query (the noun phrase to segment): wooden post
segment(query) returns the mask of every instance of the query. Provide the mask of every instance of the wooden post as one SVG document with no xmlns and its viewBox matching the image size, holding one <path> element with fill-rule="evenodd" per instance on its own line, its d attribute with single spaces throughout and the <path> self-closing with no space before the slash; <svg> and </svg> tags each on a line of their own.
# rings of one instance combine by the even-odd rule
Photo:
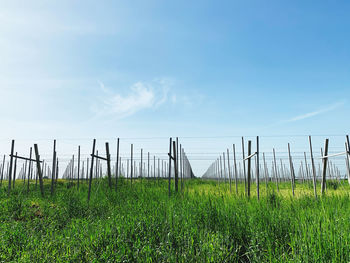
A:
<svg viewBox="0 0 350 263">
<path fill-rule="evenodd" d="M 236 157 L 235 144 L 233 144 L 233 150 L 234 160 L 234 164 L 235 180 L 235 184 L 236 194 L 238 194 L 238 177 L 237 170 Z"/>
<path fill-rule="evenodd" d="M 90 175 L 89 181 L 88 198 L 88 202 L 90 201 L 91 189 L 93 174 L 93 170 L 94 160 L 95 152 L 96 138 L 95 140 L 94 138 L 93 143 L 91 158 Z"/>
<path fill-rule="evenodd" d="M 302 177 L 302 183 L 306 182 L 305 181 L 304 167 L 303 162 L 303 161 L 301 161 L 299 171 L 300 169 L 300 173 Z"/>
<path fill-rule="evenodd" d="M 172 162 L 171 157 L 171 152 L 172 142 L 172 138 L 170 138 L 169 153 L 169 162 L 168 169 L 169 167 L 168 183 L 168 194 L 170 198 L 171 195 L 171 160 Z"/>
<path fill-rule="evenodd" d="M 154 155 L 153 160 L 153 178 L 156 179 L 156 158 Z"/>
<path fill-rule="evenodd" d="M 108 178 L 109 188 L 112 189 L 112 185 L 111 170 L 111 158 L 109 148 L 109 143 L 107 142 L 105 143 L 106 151 L 107 167 L 107 172 Z"/>
<path fill-rule="evenodd" d="M 328 158 L 322 158 L 323 162 L 323 166 L 322 179 L 321 189 L 321 193 L 324 194 L 326 186 L 326 178 L 327 168 L 327 164 Z M 328 156 L 328 149 L 329 139 L 326 139 L 325 141 L 324 156 L 322 157 Z"/>
<path fill-rule="evenodd" d="M 147 170 L 147 176 L 149 179 L 150 171 L 150 154 L 148 151 L 148 155 Z"/>
<path fill-rule="evenodd" d="M 263 153 L 264 170 L 265 181 L 266 189 L 268 189 L 268 175 L 266 162 L 265 158 L 265 154 Z"/>
<path fill-rule="evenodd" d="M 14 167 L 13 182 L 13 190 L 15 187 L 16 174 L 17 170 L 17 158 L 16 156 L 15 159 Z M 17 157 L 17 152 L 16 151 L 16 155 Z"/>
<path fill-rule="evenodd" d="M 178 173 L 179 176 L 179 141 L 177 136 L 176 139 L 176 169 Z"/>
<path fill-rule="evenodd" d="M 291 155 L 290 149 L 290 145 L 288 142 L 288 151 L 289 159 L 290 167 L 291 179 L 291 183 L 293 196 L 295 195 L 294 190 L 294 177 L 292 160 Z"/>
<path fill-rule="evenodd" d="M 179 160 L 180 174 L 180 178 L 181 192 L 183 192 L 183 171 L 182 173 L 183 166 L 183 157 L 182 150 L 183 152 L 182 146 L 180 143 L 179 149 L 180 153 L 179 151 Z"/>
<path fill-rule="evenodd" d="M 81 176 L 82 183 L 83 183 L 86 177 L 85 176 L 85 164 L 83 159 L 82 163 L 82 167 Z"/>
<path fill-rule="evenodd" d="M 348 182 L 350 185 L 350 167 L 349 163 L 350 147 L 350 142 L 349 137 L 350 136 L 346 135 L 346 152 L 347 152 L 346 156 L 346 160 L 348 169 L 347 168 L 348 174 Z"/>
<path fill-rule="evenodd" d="M 223 175 L 222 169 L 223 171 L 222 164 L 222 159 L 220 154 L 219 158 L 220 162 L 220 177 L 222 181 Z"/>
<path fill-rule="evenodd" d="M 77 188 L 79 189 L 80 171 L 80 144 L 78 147 L 78 162 L 77 167 L 78 165 L 77 170 Z"/>
<path fill-rule="evenodd" d="M 52 165 L 51 182 L 51 195 L 53 195 L 54 191 L 54 185 L 55 177 L 56 161 L 56 140 L 54 140 L 53 153 L 53 161 Z"/>
<path fill-rule="evenodd" d="M 89 158 L 87 158 L 86 167 L 86 182 L 88 182 L 89 176 Z"/>
<path fill-rule="evenodd" d="M 227 149 L 227 156 L 228 166 L 229 180 L 230 189 L 230 193 L 232 193 L 232 188 L 231 183 L 232 185 L 231 175 L 230 162 L 229 153 L 229 149 Z"/>
<path fill-rule="evenodd" d="M 32 147 L 30 147 L 30 155 L 29 159 L 30 158 L 28 170 L 27 186 L 27 192 L 29 192 L 30 181 L 32 178 L 31 179 L 32 167 Z"/>
<path fill-rule="evenodd" d="M 347 178 L 349 185 L 350 183 L 350 170 L 349 159 L 349 155 L 347 142 L 345 142 L 345 148 L 347 153 L 346 156 L 345 160 L 346 164 L 347 172 Z"/>
<path fill-rule="evenodd" d="M 74 173 L 74 155 L 73 153 L 72 160 L 71 175 L 71 179 L 73 183 L 74 178 L 75 180 Z"/>
<path fill-rule="evenodd" d="M 8 182 L 9 180 L 8 185 L 8 194 L 10 194 L 11 188 L 11 180 L 12 174 L 13 158 L 14 148 L 15 140 L 12 140 L 11 147 L 10 165 L 9 167 Z"/>
<path fill-rule="evenodd" d="M 242 149 L 243 161 L 243 165 L 242 163 L 243 167 L 244 182 L 245 190 L 245 194 L 247 194 L 247 189 L 246 174 L 245 158 L 244 145 L 244 139 L 242 136 Z"/>
<path fill-rule="evenodd" d="M 278 179 L 278 174 L 276 160 L 275 150 L 273 147 L 273 151 L 274 165 L 274 170 L 275 180 L 276 184 L 277 192 L 279 192 Z"/>
<path fill-rule="evenodd" d="M 28 160 L 26 160 L 25 163 L 23 177 L 23 183 L 25 187 L 26 173 L 27 175 L 27 168 Z"/>
<path fill-rule="evenodd" d="M 131 157 L 130 166 L 131 164 L 130 168 L 130 172 L 131 172 L 130 176 L 131 180 L 131 184 L 132 184 L 133 176 L 133 144 L 131 144 Z"/>
<path fill-rule="evenodd" d="M 116 172 L 115 172 L 116 174 L 115 189 L 117 192 L 117 185 L 119 173 L 119 169 L 120 169 L 119 167 L 121 166 L 119 158 L 120 158 L 119 155 L 119 150 L 120 140 L 121 139 L 117 138 L 117 153 L 116 168 Z"/>
<path fill-rule="evenodd" d="M 56 186 L 58 180 L 59 170 L 59 161 L 56 155 L 56 165 L 55 174 L 56 172 L 55 186 Z"/>
<path fill-rule="evenodd" d="M 140 176 L 142 179 L 142 175 L 143 161 L 143 150 L 141 147 L 141 159 L 140 172 Z"/>
<path fill-rule="evenodd" d="M 304 153 L 305 166 L 306 174 L 306 179 L 308 182 L 309 178 L 309 171 L 307 162 L 306 153 L 305 151 Z"/>
<path fill-rule="evenodd" d="M 185 161 L 184 163 L 185 159 L 185 155 L 184 150 L 181 146 L 182 152 L 182 177 L 181 188 L 183 193 L 184 189 L 184 184 L 185 168 Z"/>
<path fill-rule="evenodd" d="M 259 178 L 260 174 L 258 173 L 260 173 L 259 168 L 259 136 L 256 137 L 256 142 L 257 146 L 256 144 L 257 149 L 256 154 L 256 176 L 257 192 L 257 198 L 259 201 L 260 196 L 259 187 Z"/>
<path fill-rule="evenodd" d="M 5 161 L 6 155 L 4 154 L 3 158 L 3 162 L 1 171 L 1 175 L 0 186 L 2 186 L 3 177 L 4 173 Z"/>
<path fill-rule="evenodd" d="M 316 181 L 316 173 L 314 161 L 313 155 L 312 146 L 311 136 L 309 136 L 310 153 L 312 166 L 313 178 L 313 182 L 314 192 L 315 198 L 317 198 Z"/>
<path fill-rule="evenodd" d="M 44 191 L 43 180 L 42 171 L 40 165 L 40 157 L 39 153 L 38 146 L 37 144 L 34 144 L 34 148 L 36 157 L 37 168 L 37 172 L 39 179 L 41 195 L 44 197 Z M 44 163 L 43 164 L 44 166 Z"/>
<path fill-rule="evenodd" d="M 175 179 L 175 191 L 177 194 L 178 190 L 178 176 L 177 161 L 176 143 L 174 140 L 173 145 L 173 153 L 174 163 Z"/>
<path fill-rule="evenodd" d="M 251 158 L 249 158 L 248 161 L 247 179 L 247 193 L 249 199 L 250 196 L 250 191 L 251 175 Z M 249 139 L 248 144 L 248 156 L 252 155 L 251 154 L 251 142 Z"/>
<path fill-rule="evenodd" d="M 223 152 L 222 155 L 222 160 L 224 164 L 224 172 L 225 186 L 226 188 L 226 172 L 225 157 L 225 152 Z"/>
</svg>

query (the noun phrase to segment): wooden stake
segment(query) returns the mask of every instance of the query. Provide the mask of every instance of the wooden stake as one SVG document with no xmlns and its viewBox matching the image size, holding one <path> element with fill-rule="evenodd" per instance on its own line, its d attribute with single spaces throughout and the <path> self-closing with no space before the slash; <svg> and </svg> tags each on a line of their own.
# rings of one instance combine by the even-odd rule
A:
<svg viewBox="0 0 350 263">
<path fill-rule="evenodd" d="M 43 180 L 42 171 L 40 165 L 40 157 L 39 153 L 38 146 L 37 144 L 34 144 L 34 148 L 36 157 L 37 169 L 37 173 L 39 177 L 40 189 L 42 197 L 44 197 L 44 191 Z"/>
<path fill-rule="evenodd" d="M 107 172 L 108 178 L 109 188 L 112 189 L 112 184 L 111 167 L 111 158 L 109 148 L 109 144 L 107 141 L 105 144 L 106 150 L 107 166 Z"/>
<path fill-rule="evenodd" d="M 249 199 L 250 196 L 250 191 L 251 175 L 251 158 L 249 158 L 248 161 L 247 180 L 247 193 Z M 252 155 L 251 154 L 251 142 L 249 139 L 248 144 L 248 156 Z"/>
<path fill-rule="evenodd" d="M 275 179 L 277 190 L 279 193 L 278 178 L 278 174 L 276 160 L 275 150 L 273 147 L 273 151 L 274 165 L 274 171 Z"/>
<path fill-rule="evenodd" d="M 242 136 L 242 150 L 243 162 L 242 166 L 243 164 L 243 168 L 244 182 L 245 190 L 245 194 L 247 194 L 247 190 L 246 175 L 245 159 L 244 144 L 244 139 Z"/>
<path fill-rule="evenodd" d="M 78 162 L 77 167 L 78 165 L 77 170 L 77 188 L 79 189 L 80 171 L 80 144 L 78 147 Z"/>
<path fill-rule="evenodd" d="M 238 177 L 237 170 L 236 157 L 235 144 L 233 144 L 233 148 L 234 162 L 234 166 L 235 180 L 235 184 L 236 194 L 238 194 Z"/>
<path fill-rule="evenodd" d="M 309 136 L 310 153 L 312 166 L 313 178 L 313 182 L 314 192 L 315 198 L 317 198 L 316 183 L 316 171 L 314 161 L 313 155 L 312 146 L 311 136 Z"/>
<path fill-rule="evenodd" d="M 121 168 L 119 168 L 121 164 L 120 165 L 119 148 L 120 140 L 121 139 L 117 138 L 117 153 L 116 168 L 116 173 L 115 171 L 116 175 L 115 187 L 115 191 L 117 191 L 117 185 L 119 173 L 119 169 Z"/>
<path fill-rule="evenodd" d="M 95 140 L 94 138 L 93 143 L 91 158 L 90 175 L 89 181 L 88 198 L 88 202 L 90 201 L 91 189 L 92 182 L 93 176 L 93 170 L 94 160 L 95 152 L 96 138 Z"/>
<path fill-rule="evenodd" d="M 327 164 L 328 158 L 323 158 L 323 167 L 322 176 L 321 191 L 322 195 L 324 194 L 326 186 L 326 178 L 327 168 Z M 329 139 L 326 139 L 325 142 L 324 155 L 322 156 L 328 156 L 328 149 Z"/>
<path fill-rule="evenodd" d="M 290 145 L 288 142 L 288 153 L 289 157 L 290 169 L 291 180 L 292 190 L 293 196 L 295 195 L 294 190 L 294 176 L 293 167 L 291 155 L 290 149 Z"/>
<path fill-rule="evenodd" d="M 10 165 L 9 167 L 8 182 L 9 180 L 8 185 L 8 194 L 10 194 L 11 188 L 11 180 L 12 174 L 13 158 L 14 148 L 15 140 L 12 140 L 11 147 Z"/>
<path fill-rule="evenodd" d="M 53 153 L 53 161 L 52 165 L 51 182 L 51 195 L 53 195 L 54 191 L 54 185 L 55 177 L 56 173 L 55 175 L 56 165 L 56 140 L 54 140 Z"/>
<path fill-rule="evenodd" d="M 169 153 L 169 166 L 168 164 L 169 169 L 168 182 L 168 194 L 170 198 L 171 195 L 171 160 L 172 162 L 171 156 L 171 152 L 172 148 L 171 150 L 172 144 L 172 138 L 170 138 Z"/>
<path fill-rule="evenodd" d="M 260 199 L 259 184 L 260 183 L 259 180 L 260 173 L 259 168 L 259 136 L 257 136 L 256 141 L 257 146 L 256 144 L 257 149 L 256 154 L 256 176 L 257 192 L 257 197 L 258 201 Z"/>
<path fill-rule="evenodd" d="M 174 163 L 175 179 L 175 191 L 177 194 L 178 190 L 178 176 L 177 161 L 176 143 L 174 140 L 173 145 L 173 153 Z"/>
</svg>

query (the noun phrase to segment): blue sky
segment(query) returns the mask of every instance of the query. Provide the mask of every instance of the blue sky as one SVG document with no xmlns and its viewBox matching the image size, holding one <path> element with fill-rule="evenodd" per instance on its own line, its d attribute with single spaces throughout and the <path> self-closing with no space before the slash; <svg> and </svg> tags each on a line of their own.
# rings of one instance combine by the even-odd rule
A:
<svg viewBox="0 0 350 263">
<path fill-rule="evenodd" d="M 334 134 L 346 134 L 349 129 L 348 121 L 350 90 L 350 18 L 350 3 L 345 1 L 90 1 L 2 1 L 0 12 L 0 90 L 1 152 L 6 152 L 11 138 L 22 140 L 88 138 L 170 137 L 265 135 Z M 219 152 L 230 146 L 233 140 L 229 140 L 210 146 L 210 150 Z M 201 151 L 201 147 L 192 140 L 187 142 L 187 147 Z M 157 149 L 167 148 L 167 143 L 153 142 L 151 146 Z M 202 172 L 208 163 L 198 165 L 198 171 Z"/>
</svg>

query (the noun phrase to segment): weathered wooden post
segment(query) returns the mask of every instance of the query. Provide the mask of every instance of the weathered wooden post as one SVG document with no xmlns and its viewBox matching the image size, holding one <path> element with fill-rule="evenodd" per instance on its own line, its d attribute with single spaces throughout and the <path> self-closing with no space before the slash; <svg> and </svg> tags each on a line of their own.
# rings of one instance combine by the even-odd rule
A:
<svg viewBox="0 0 350 263">
<path fill-rule="evenodd" d="M 234 165 L 235 180 L 235 184 L 236 194 L 238 194 L 238 177 L 237 170 L 236 157 L 235 144 L 233 144 L 233 149 Z"/>
<path fill-rule="evenodd" d="M 183 171 L 182 173 L 183 165 L 183 157 L 182 150 L 183 152 L 182 146 L 180 143 L 179 149 L 180 153 L 179 151 L 179 159 L 180 175 L 180 179 L 181 193 L 183 190 Z"/>
<path fill-rule="evenodd" d="M 148 155 L 147 159 L 148 157 L 147 166 L 147 176 L 149 179 L 150 171 L 150 154 L 148 151 Z"/>
<path fill-rule="evenodd" d="M 115 189 L 117 192 L 117 185 L 119 173 L 120 166 L 121 166 L 120 162 L 119 151 L 120 140 L 121 139 L 117 138 L 117 153 L 116 168 L 116 172 L 115 172 L 116 174 Z"/>
<path fill-rule="evenodd" d="M 247 195 L 247 186 L 246 173 L 245 158 L 244 143 L 244 138 L 242 135 L 242 154 L 243 160 L 242 158 L 243 162 L 242 160 L 243 169 L 244 181 L 245 195 Z"/>
<path fill-rule="evenodd" d="M 73 183 L 74 178 L 75 180 L 74 171 L 74 155 L 73 153 L 72 160 L 71 175 L 71 179 Z"/>
<path fill-rule="evenodd" d="M 25 183 L 27 171 L 27 166 L 28 162 L 26 159 L 24 167 L 23 180 L 23 184 L 25 187 Z"/>
<path fill-rule="evenodd" d="M 153 156 L 153 178 L 156 179 L 156 158 L 157 157 Z"/>
<path fill-rule="evenodd" d="M 247 193 L 249 199 L 250 196 L 250 191 L 251 175 L 251 158 L 248 158 L 248 167 L 247 176 L 248 174 L 247 179 Z M 248 140 L 248 157 L 252 156 L 251 155 L 251 142 L 252 141 Z"/>
<path fill-rule="evenodd" d="M 316 181 L 316 173 L 314 161 L 313 154 L 312 145 L 311 136 L 309 136 L 310 153 L 312 166 L 313 178 L 313 182 L 314 192 L 315 198 L 317 198 Z"/>
<path fill-rule="evenodd" d="M 256 153 L 256 176 L 257 192 L 257 197 L 258 201 L 260 199 L 259 184 L 260 183 L 259 180 L 260 173 L 259 164 L 259 136 L 257 136 L 256 139 L 257 148 Z"/>
<path fill-rule="evenodd" d="M 27 186 L 27 192 L 29 192 L 30 181 L 32 178 L 31 179 L 32 173 L 32 147 L 30 147 L 30 155 L 29 160 L 30 158 L 29 163 L 28 171 Z"/>
<path fill-rule="evenodd" d="M 222 164 L 222 159 L 220 154 L 219 158 L 220 162 L 220 177 L 222 181 L 223 175 L 223 171 L 222 173 L 223 169 Z"/>
<path fill-rule="evenodd" d="M 168 169 L 169 167 L 168 183 L 168 194 L 170 198 L 171 195 L 171 163 L 172 159 L 171 155 L 172 139 L 171 137 L 170 139 L 169 152 L 168 156 L 169 154 L 169 162 Z"/>
<path fill-rule="evenodd" d="M 307 162 L 306 153 L 305 151 L 304 153 L 305 166 L 306 174 L 306 179 L 308 182 L 309 178 L 309 171 Z"/>
<path fill-rule="evenodd" d="M 279 192 L 278 177 L 278 174 L 276 160 L 275 150 L 273 147 L 273 151 L 274 165 L 274 170 L 275 180 L 276 184 L 277 192 Z"/>
<path fill-rule="evenodd" d="M 227 175 L 226 171 L 225 158 L 225 152 L 223 152 L 223 162 L 224 172 L 224 176 L 225 188 L 226 186 L 226 179 Z"/>
<path fill-rule="evenodd" d="M 324 155 L 322 157 L 323 161 L 323 165 L 322 178 L 321 191 L 322 195 L 324 194 L 326 186 L 326 179 L 327 169 L 328 153 L 328 149 L 329 139 L 326 139 L 325 142 Z"/>
<path fill-rule="evenodd" d="M 130 170 L 131 174 L 130 172 L 131 183 L 132 185 L 133 175 L 133 144 L 131 144 L 131 163 L 130 161 L 131 165 L 130 163 L 131 167 L 130 165 Z"/>
<path fill-rule="evenodd" d="M 268 175 L 266 162 L 265 157 L 265 153 L 263 153 L 264 170 L 264 174 L 265 180 L 266 189 L 268 189 Z"/>
<path fill-rule="evenodd" d="M 293 170 L 294 172 L 292 161 L 290 149 L 290 145 L 288 142 L 288 150 L 289 160 L 290 166 L 291 180 L 292 192 L 293 196 L 295 195 L 294 188 L 294 174 Z"/>
<path fill-rule="evenodd" d="M 109 143 L 107 142 L 105 143 L 106 151 L 107 166 L 107 170 L 108 178 L 109 188 L 112 189 L 112 185 L 111 170 L 111 160 L 109 148 Z"/>
<path fill-rule="evenodd" d="M 140 172 L 140 176 L 142 180 L 142 175 L 143 161 L 143 150 L 141 147 L 141 159 Z"/>
<path fill-rule="evenodd" d="M 173 153 L 174 163 L 175 179 L 175 192 L 178 193 L 178 177 L 177 156 L 176 147 L 176 143 L 174 140 L 173 145 Z"/>
<path fill-rule="evenodd" d="M 228 167 L 229 179 L 230 193 L 232 193 L 232 188 L 231 183 L 232 185 L 231 174 L 230 162 L 229 153 L 229 149 L 227 149 L 227 155 Z"/>
<path fill-rule="evenodd" d="M 350 183 L 350 167 L 349 163 L 350 147 L 350 142 L 349 137 L 350 136 L 346 135 L 346 142 L 345 146 L 346 150 L 346 162 L 347 166 L 348 180 L 349 185 Z"/>
<path fill-rule="evenodd" d="M 56 155 L 56 160 L 57 158 L 56 162 L 56 166 L 55 173 L 56 173 L 55 186 L 56 186 L 58 178 L 59 170 L 59 161 Z M 88 174 L 88 171 L 87 172 Z"/>
<path fill-rule="evenodd" d="M 11 188 L 11 180 L 12 174 L 13 158 L 14 148 L 15 140 L 12 140 L 11 147 L 10 163 L 8 177 L 8 194 L 10 194 Z"/>
<path fill-rule="evenodd" d="M 15 188 L 15 184 L 17 169 L 17 151 L 16 154 L 14 165 L 13 181 L 13 190 Z"/>
<path fill-rule="evenodd" d="M 96 138 L 95 140 L 94 138 L 93 143 L 91 158 L 90 175 L 89 181 L 88 198 L 88 202 L 90 201 L 91 189 L 93 174 L 93 166 L 94 162 L 95 150 Z"/>
<path fill-rule="evenodd" d="M 78 157 L 77 172 L 77 188 L 79 189 L 80 172 L 80 144 L 78 147 Z"/>
<path fill-rule="evenodd" d="M 2 186 L 3 177 L 4 173 L 5 161 L 6 156 L 4 153 L 2 166 L 1 173 L 0 186 Z"/>
<path fill-rule="evenodd" d="M 40 157 L 39 153 L 38 146 L 37 144 L 34 144 L 34 148 L 36 157 L 37 169 L 37 175 L 38 173 L 40 188 L 41 194 L 44 198 L 44 190 L 43 181 L 42 170 L 40 166 Z"/>
<path fill-rule="evenodd" d="M 345 158 L 346 165 L 347 177 L 348 182 L 350 185 L 350 171 L 349 158 L 349 154 L 347 142 L 345 142 L 346 157 Z"/>
<path fill-rule="evenodd" d="M 54 191 L 54 186 L 55 178 L 56 172 L 55 174 L 56 166 L 56 140 L 54 140 L 53 151 L 53 161 L 52 165 L 51 182 L 51 195 L 53 195 Z"/>
</svg>

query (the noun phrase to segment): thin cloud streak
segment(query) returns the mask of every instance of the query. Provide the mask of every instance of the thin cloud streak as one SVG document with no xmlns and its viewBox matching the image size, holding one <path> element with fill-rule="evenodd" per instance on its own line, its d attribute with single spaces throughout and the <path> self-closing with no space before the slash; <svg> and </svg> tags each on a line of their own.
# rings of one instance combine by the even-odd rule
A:
<svg viewBox="0 0 350 263">
<path fill-rule="evenodd" d="M 94 117 L 109 116 L 113 116 L 119 119 L 127 117 L 136 113 L 142 110 L 154 108 L 155 109 L 159 107 L 165 103 L 168 99 L 168 93 L 170 88 L 162 83 L 152 83 L 138 82 L 132 85 L 129 89 L 127 93 L 123 95 L 115 92 L 105 87 L 104 83 L 98 80 L 101 89 L 104 95 L 99 104 L 94 104 L 91 109 L 97 115 Z M 152 84 L 161 84 L 161 87 L 156 87 Z"/>
<path fill-rule="evenodd" d="M 344 105 L 345 104 L 344 100 L 343 102 L 339 102 L 322 109 L 315 111 L 311 112 L 296 116 L 284 122 L 293 122 L 302 120 L 310 118 L 324 113 L 332 111 Z"/>
</svg>

